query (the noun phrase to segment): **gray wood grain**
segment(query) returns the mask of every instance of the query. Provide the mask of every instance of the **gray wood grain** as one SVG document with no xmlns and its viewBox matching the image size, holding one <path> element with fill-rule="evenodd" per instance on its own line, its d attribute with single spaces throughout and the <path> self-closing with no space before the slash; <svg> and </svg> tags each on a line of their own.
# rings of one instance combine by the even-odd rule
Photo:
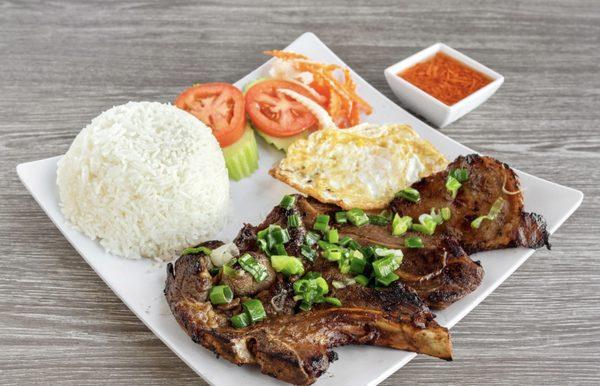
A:
<svg viewBox="0 0 600 386">
<path fill-rule="evenodd" d="M 26 2 L 7 0 L 0 2 L 0 241 L 0 384 L 202 384 L 201 379 L 163 345 L 118 299 L 76 253 L 22 187 L 14 171 L 17 163 L 63 154 L 80 128 L 101 111 L 129 100 L 172 100 L 185 86 L 198 81 L 235 81 L 264 61 L 263 50 L 285 46 L 303 32 L 311 30 L 369 82 L 394 100 L 381 72 L 386 66 L 436 41 L 442 41 L 480 60 L 504 75 L 507 82 L 489 102 L 443 131 L 455 139 L 529 173 L 585 191 L 586 197 L 580 210 L 552 237 L 553 251 L 538 251 L 511 278 L 453 329 L 455 361 L 448 363 L 420 356 L 387 380 L 384 384 L 566 384 L 597 383 L 600 376 L 600 127 L 600 5 L 597 1 L 459 2 L 370 1 L 368 5 L 338 1 L 246 2 L 238 0 L 200 2 L 185 0 L 152 2 L 148 1 Z"/>
</svg>

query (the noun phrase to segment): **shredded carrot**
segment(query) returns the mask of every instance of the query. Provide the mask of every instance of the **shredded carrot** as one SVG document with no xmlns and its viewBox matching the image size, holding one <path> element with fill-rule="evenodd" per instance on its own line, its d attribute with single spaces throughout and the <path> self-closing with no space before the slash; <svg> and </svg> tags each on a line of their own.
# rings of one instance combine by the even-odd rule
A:
<svg viewBox="0 0 600 386">
<path fill-rule="evenodd" d="M 452 105 L 488 84 L 492 81 L 489 77 L 469 67 L 455 59 L 443 53 L 437 53 L 435 56 L 423 62 L 417 64 L 397 74 L 399 76 L 416 86 L 447 105 Z"/>
<path fill-rule="evenodd" d="M 273 50 L 264 53 L 286 61 L 290 61 L 298 71 L 308 72 L 313 75 L 313 82 L 311 85 L 316 91 L 327 99 L 325 106 L 333 120 L 340 127 L 348 127 L 356 125 L 360 122 L 360 113 L 361 111 L 368 115 L 372 113 L 372 107 L 365 101 L 356 94 L 356 85 L 351 76 L 349 69 L 335 64 L 325 64 L 309 60 L 306 56 L 292 52 Z M 343 81 L 340 81 L 335 74 L 337 70 L 341 71 L 343 75 Z"/>
<path fill-rule="evenodd" d="M 286 60 L 289 59 L 308 59 L 306 56 L 293 52 L 277 50 L 272 50 L 268 51 L 264 51 L 263 53 L 267 55 L 276 57 L 282 59 Z"/>
</svg>

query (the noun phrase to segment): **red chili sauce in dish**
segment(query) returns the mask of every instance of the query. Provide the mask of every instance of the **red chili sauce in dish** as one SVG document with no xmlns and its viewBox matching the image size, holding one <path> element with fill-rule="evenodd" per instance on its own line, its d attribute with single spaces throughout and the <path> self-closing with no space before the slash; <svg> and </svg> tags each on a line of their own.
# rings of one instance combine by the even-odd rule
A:
<svg viewBox="0 0 600 386">
<path fill-rule="evenodd" d="M 471 68 L 457 60 L 443 53 L 438 52 L 431 58 L 423 62 L 418 63 L 411 67 L 396 74 L 399 76 L 447 105 L 453 105 L 474 92 L 492 82 L 491 78 L 484 74 Z"/>
</svg>

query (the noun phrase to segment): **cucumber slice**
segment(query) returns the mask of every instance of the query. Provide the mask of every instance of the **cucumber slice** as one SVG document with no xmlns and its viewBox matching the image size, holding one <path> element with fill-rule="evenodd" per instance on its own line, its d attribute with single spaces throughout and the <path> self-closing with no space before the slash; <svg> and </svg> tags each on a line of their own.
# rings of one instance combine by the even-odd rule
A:
<svg viewBox="0 0 600 386">
<path fill-rule="evenodd" d="M 244 133 L 240 139 L 234 143 L 222 149 L 228 173 L 230 178 L 236 181 L 251 175 L 254 171 L 258 169 L 258 150 L 253 129 L 247 123 Z"/>
<path fill-rule="evenodd" d="M 307 138 L 309 134 L 307 130 L 296 135 L 289 137 L 285 137 L 281 138 L 270 136 L 255 128 L 255 131 L 269 144 L 275 146 L 278 150 L 282 150 L 285 152 L 287 152 L 288 147 L 294 142 L 299 139 L 303 139 Z"/>
<path fill-rule="evenodd" d="M 261 77 L 251 81 L 244 86 L 242 90 L 243 94 L 244 94 L 253 86 L 264 81 L 269 80 L 272 78 L 265 77 Z"/>
</svg>

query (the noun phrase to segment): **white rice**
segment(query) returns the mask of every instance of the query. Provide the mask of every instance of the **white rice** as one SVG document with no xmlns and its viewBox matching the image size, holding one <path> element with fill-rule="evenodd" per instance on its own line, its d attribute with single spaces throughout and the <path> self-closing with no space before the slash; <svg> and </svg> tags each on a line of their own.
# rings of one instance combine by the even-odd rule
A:
<svg viewBox="0 0 600 386">
<path fill-rule="evenodd" d="M 183 249 L 212 237 L 223 227 L 228 213 L 229 199 L 229 181 L 222 152 L 210 129 L 195 117 L 173 106 L 154 102 L 131 102 L 109 109 L 98 116 L 78 134 L 67 153 L 58 163 L 57 178 L 62 212 L 70 223 L 93 239 L 97 239 L 108 252 L 130 258 L 144 257 L 169 260 L 178 255 Z"/>
</svg>

